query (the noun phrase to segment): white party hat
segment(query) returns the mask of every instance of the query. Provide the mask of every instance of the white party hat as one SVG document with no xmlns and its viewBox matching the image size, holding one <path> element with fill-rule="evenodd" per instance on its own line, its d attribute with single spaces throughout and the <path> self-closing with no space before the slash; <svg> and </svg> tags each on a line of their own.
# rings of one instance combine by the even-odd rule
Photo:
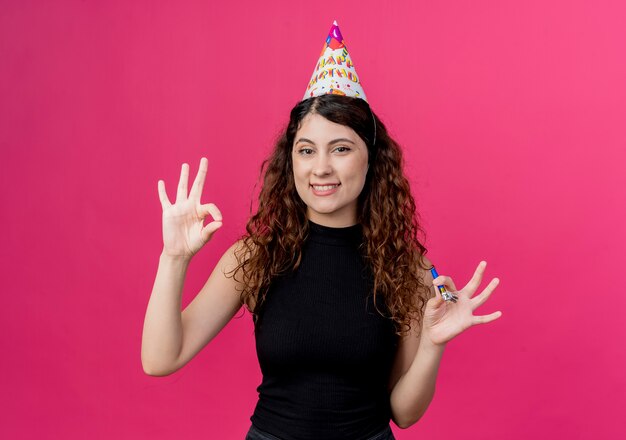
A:
<svg viewBox="0 0 626 440">
<path fill-rule="evenodd" d="M 332 25 L 321 52 L 320 56 L 306 90 L 303 100 L 316 96 L 327 94 L 335 94 L 360 98 L 368 102 L 359 79 L 357 75 L 351 58 L 349 54 L 336 20 L 335 20 Z"/>
</svg>

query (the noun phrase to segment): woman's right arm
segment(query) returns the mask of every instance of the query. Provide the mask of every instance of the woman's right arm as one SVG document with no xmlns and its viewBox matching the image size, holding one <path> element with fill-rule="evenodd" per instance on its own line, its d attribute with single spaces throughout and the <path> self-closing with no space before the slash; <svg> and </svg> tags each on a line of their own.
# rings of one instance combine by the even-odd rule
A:
<svg viewBox="0 0 626 440">
<path fill-rule="evenodd" d="M 159 195 L 163 209 L 163 231 L 164 247 L 160 257 L 156 278 L 146 312 L 142 337 L 141 360 L 145 374 L 159 376 L 168 375 L 182 367 L 219 333 L 241 306 L 239 294 L 240 287 L 234 279 L 226 277 L 224 272 L 234 268 L 237 263 L 234 252 L 240 242 L 232 245 L 223 255 L 203 288 L 181 314 L 181 299 L 186 272 L 192 257 L 210 240 L 212 236 L 222 225 L 222 215 L 214 204 L 199 204 L 208 164 L 207 158 L 202 158 L 199 170 L 191 190 L 187 197 L 188 165 L 183 163 L 175 205 L 169 203 L 163 180 L 158 182 Z M 204 227 L 204 220 L 210 214 L 215 220 Z"/>
<path fill-rule="evenodd" d="M 159 264 L 153 288 L 146 311 L 142 336 L 141 357 L 143 369 L 146 374 L 158 376 L 169 374 L 169 371 L 176 362 L 180 352 L 183 332 L 181 318 L 181 299 L 186 273 L 190 259 L 170 256 L 162 252 L 159 258 Z"/>
<path fill-rule="evenodd" d="M 240 285 L 231 277 L 227 277 L 223 274 L 233 269 L 238 264 L 234 252 L 241 241 L 237 241 L 223 254 L 203 287 L 181 314 L 182 291 L 189 260 L 173 258 L 162 253 L 152 293 L 147 308 L 143 331 L 141 356 L 144 373 L 154 376 L 163 376 L 171 374 L 184 366 L 223 329 L 242 306 L 239 295 Z"/>
</svg>

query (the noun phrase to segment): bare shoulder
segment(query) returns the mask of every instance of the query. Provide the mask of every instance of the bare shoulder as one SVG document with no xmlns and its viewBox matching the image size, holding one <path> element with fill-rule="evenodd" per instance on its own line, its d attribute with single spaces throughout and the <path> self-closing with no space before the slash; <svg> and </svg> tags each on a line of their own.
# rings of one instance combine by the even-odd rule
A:
<svg viewBox="0 0 626 440">
<path fill-rule="evenodd" d="M 419 339 L 421 330 L 418 326 L 416 319 L 411 319 L 411 329 L 408 334 L 399 339 L 397 351 L 394 360 L 388 386 L 390 392 L 400 378 L 409 368 L 418 351 L 419 345 Z M 429 270 L 420 268 L 423 281 L 431 290 L 431 297 L 435 295 L 434 287 L 432 283 L 433 279 L 432 275 Z M 429 259 L 425 256 L 421 256 L 427 268 L 433 266 Z M 417 293 L 414 297 L 417 305 Z"/>
<path fill-rule="evenodd" d="M 246 252 L 244 241 L 242 238 L 236 241 L 225 251 L 217 265 L 221 270 L 223 274 L 229 273 L 238 266 L 239 266 L 241 258 L 247 256 L 248 252 Z"/>
</svg>

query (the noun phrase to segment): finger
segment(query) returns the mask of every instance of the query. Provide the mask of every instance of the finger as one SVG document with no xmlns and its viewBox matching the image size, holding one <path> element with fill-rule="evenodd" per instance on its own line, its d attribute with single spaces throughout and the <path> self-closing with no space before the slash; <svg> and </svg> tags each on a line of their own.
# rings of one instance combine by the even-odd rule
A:
<svg viewBox="0 0 626 440">
<path fill-rule="evenodd" d="M 196 198 L 200 200 L 207 172 L 208 164 L 208 160 L 204 157 L 202 157 L 200 163 L 199 169 L 191 189 L 189 196 L 191 198 Z"/>
<path fill-rule="evenodd" d="M 501 317 L 502 315 L 502 311 L 498 311 L 488 315 L 477 316 L 473 316 L 472 321 L 472 325 L 489 323 L 490 322 L 495 320 Z"/>
<path fill-rule="evenodd" d="M 183 163 L 181 168 L 181 172 L 178 186 L 177 190 L 177 194 L 176 203 L 183 201 L 187 199 L 187 188 L 188 182 L 189 166 L 187 163 Z"/>
<path fill-rule="evenodd" d="M 470 300 L 472 307 L 472 311 L 479 307 L 488 299 L 495 289 L 499 284 L 499 279 L 494 277 L 486 287 L 480 294 Z"/>
<path fill-rule="evenodd" d="M 450 277 L 442 275 L 440 275 L 432 281 L 435 286 L 443 285 L 448 288 L 447 290 L 456 292 L 457 290 L 453 281 Z"/>
<path fill-rule="evenodd" d="M 476 269 L 472 278 L 462 290 L 468 294 L 468 297 L 471 297 L 478 288 L 479 287 L 483 277 L 487 263 L 486 261 L 481 261 Z"/>
<path fill-rule="evenodd" d="M 210 214 L 215 221 L 222 221 L 223 219 L 222 215 L 220 211 L 216 205 L 212 203 L 207 203 L 209 204 L 202 205 L 202 218 L 205 218 L 207 214 Z"/>
<path fill-rule="evenodd" d="M 159 180 L 158 183 L 158 193 L 162 208 L 164 209 L 170 206 L 171 206 L 171 202 L 170 202 L 166 193 L 165 186 L 165 184 L 163 180 Z"/>
<path fill-rule="evenodd" d="M 205 243 L 209 241 L 212 237 L 215 232 L 221 227 L 223 223 L 220 221 L 215 221 L 210 223 L 203 228 L 201 232 L 202 238 Z"/>
</svg>

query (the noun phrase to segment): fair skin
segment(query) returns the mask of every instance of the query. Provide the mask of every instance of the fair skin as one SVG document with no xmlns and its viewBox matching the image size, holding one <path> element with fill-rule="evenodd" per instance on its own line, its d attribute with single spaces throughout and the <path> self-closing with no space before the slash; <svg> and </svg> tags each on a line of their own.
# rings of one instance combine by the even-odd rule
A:
<svg viewBox="0 0 626 440">
<path fill-rule="evenodd" d="M 307 206 L 307 217 L 313 222 L 332 227 L 343 227 L 357 224 L 357 198 L 363 189 L 368 168 L 368 153 L 366 143 L 349 127 L 332 122 L 317 114 L 310 114 L 304 117 L 297 132 L 292 152 L 293 173 L 297 192 Z M 338 185 L 336 191 L 330 194 L 315 190 L 316 185 Z"/>
<path fill-rule="evenodd" d="M 175 205 L 168 200 L 163 180 L 157 183 L 163 212 L 163 228 L 164 244 L 154 285 L 146 313 L 142 338 L 141 361 L 146 374 L 157 376 L 169 375 L 186 365 L 198 352 L 215 338 L 242 306 L 239 295 L 242 286 L 224 274 L 237 265 L 235 250 L 241 243 L 237 241 L 223 254 L 203 287 L 190 304 L 180 313 L 183 283 L 190 260 L 222 225 L 222 216 L 215 204 L 200 204 L 208 163 L 203 157 L 189 196 L 187 189 L 189 166 L 183 163 Z M 480 294 L 472 298 L 481 282 L 487 264 L 483 261 L 479 265 L 473 277 L 464 288 L 458 292 L 451 277 L 441 276 L 434 280 L 428 271 L 423 271 L 424 280 L 433 286 L 443 284 L 459 298 L 457 303 L 445 303 L 439 293 L 428 301 L 421 328 L 413 319 L 410 334 L 400 338 L 388 384 L 393 420 L 400 428 L 407 428 L 421 418 L 432 400 L 440 361 L 447 342 L 472 326 L 493 321 L 501 316 L 500 311 L 484 316 L 475 316 L 471 313 L 487 300 L 499 281 L 495 277 Z M 333 227 L 342 227 L 357 224 L 357 198 L 363 188 L 368 165 L 366 145 L 351 128 L 335 124 L 318 115 L 309 115 L 303 121 L 294 140 L 308 139 L 294 144 L 292 155 L 296 189 L 308 207 L 307 216 L 316 223 Z M 340 183 L 335 192 L 327 196 L 316 195 L 311 187 L 313 183 Z M 205 226 L 204 221 L 210 214 L 213 220 Z M 343 141 L 332 142 L 337 139 L 348 139 Z"/>
</svg>

